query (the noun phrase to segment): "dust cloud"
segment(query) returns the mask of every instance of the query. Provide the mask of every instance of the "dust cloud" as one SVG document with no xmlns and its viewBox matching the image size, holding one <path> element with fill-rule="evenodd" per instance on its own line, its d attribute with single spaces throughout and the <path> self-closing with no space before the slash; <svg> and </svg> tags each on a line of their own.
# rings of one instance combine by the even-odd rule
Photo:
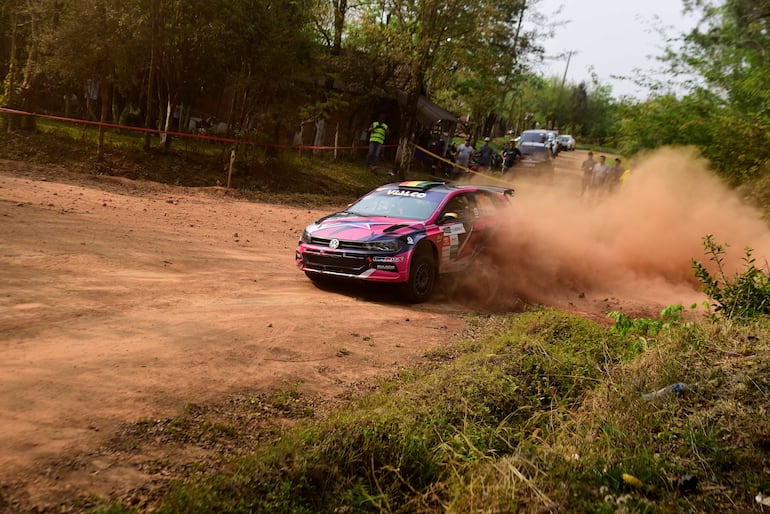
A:
<svg viewBox="0 0 770 514">
<path fill-rule="evenodd" d="M 509 294 L 534 302 L 557 306 L 603 302 L 606 309 L 619 310 L 631 305 L 656 307 L 675 304 L 690 305 L 705 299 L 692 272 L 692 260 L 698 260 L 713 271 L 713 265 L 704 251 L 703 238 L 712 233 L 716 243 L 729 243 L 725 257 L 725 269 L 729 278 L 744 269 L 745 247 L 751 247 L 758 266 L 766 265 L 765 257 L 770 254 L 770 231 L 757 210 L 746 205 L 710 170 L 707 162 L 684 150 L 662 149 L 635 164 L 620 189 L 613 193 L 580 195 L 580 172 L 576 170 L 571 179 L 558 168 L 554 184 L 534 184 L 522 180 L 515 182 L 514 215 L 500 248 L 495 253 L 502 271 L 501 284 Z"/>
</svg>

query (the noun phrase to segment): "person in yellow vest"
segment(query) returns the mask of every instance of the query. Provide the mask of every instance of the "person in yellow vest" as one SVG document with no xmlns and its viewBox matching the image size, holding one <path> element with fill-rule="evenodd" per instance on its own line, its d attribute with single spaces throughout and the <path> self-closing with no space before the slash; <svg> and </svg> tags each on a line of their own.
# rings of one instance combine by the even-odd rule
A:
<svg viewBox="0 0 770 514">
<path fill-rule="evenodd" d="M 367 169 L 373 173 L 376 173 L 379 158 L 382 146 L 389 131 L 387 123 L 384 120 L 384 115 L 380 114 L 376 121 L 372 123 L 368 130 L 369 136 L 369 146 L 366 161 Z"/>
</svg>

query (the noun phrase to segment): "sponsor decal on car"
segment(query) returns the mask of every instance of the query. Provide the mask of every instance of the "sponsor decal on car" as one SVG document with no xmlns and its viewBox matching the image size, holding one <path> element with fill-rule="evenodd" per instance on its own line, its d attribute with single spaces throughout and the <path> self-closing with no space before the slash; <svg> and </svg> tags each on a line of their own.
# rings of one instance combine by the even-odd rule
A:
<svg viewBox="0 0 770 514">
<path fill-rule="evenodd" d="M 371 258 L 373 262 L 378 262 L 397 263 L 404 262 L 404 258 L 400 256 L 375 256 Z"/>
<path fill-rule="evenodd" d="M 465 233 L 465 226 L 461 223 L 455 223 L 457 224 L 452 224 L 442 227 L 443 233 L 446 235 L 454 235 L 461 234 Z"/>
<path fill-rule="evenodd" d="M 417 191 L 411 191 L 403 190 L 397 189 L 399 190 L 390 190 L 386 193 L 387 195 L 396 196 L 410 197 L 419 198 L 424 198 L 428 195 L 425 193 Z"/>
</svg>

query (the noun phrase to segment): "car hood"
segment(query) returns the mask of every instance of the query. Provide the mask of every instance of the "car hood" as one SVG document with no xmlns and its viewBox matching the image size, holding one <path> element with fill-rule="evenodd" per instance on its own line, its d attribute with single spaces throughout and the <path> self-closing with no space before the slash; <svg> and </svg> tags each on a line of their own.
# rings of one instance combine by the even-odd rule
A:
<svg viewBox="0 0 770 514">
<path fill-rule="evenodd" d="M 383 236 L 389 236 L 396 237 L 412 233 L 425 228 L 425 224 L 419 221 L 387 217 L 351 217 L 343 215 L 333 215 L 308 226 L 306 230 L 313 238 L 336 239 L 351 241 L 367 241 L 377 239 Z"/>
</svg>

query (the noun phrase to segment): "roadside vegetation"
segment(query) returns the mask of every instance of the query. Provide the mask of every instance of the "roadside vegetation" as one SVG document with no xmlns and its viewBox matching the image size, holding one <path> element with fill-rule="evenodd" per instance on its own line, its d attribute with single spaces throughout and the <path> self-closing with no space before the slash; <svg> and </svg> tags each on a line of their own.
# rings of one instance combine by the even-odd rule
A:
<svg viewBox="0 0 770 514">
<path fill-rule="evenodd" d="M 466 335 L 426 354 L 425 364 L 380 381 L 373 390 L 355 394 L 344 407 L 322 415 L 291 386 L 268 399 L 275 415 L 293 419 L 293 424 L 275 429 L 254 450 L 238 454 L 222 451 L 221 460 L 193 467 L 145 504 L 127 501 L 96 506 L 98 512 L 138 512 L 151 509 L 161 512 L 738 512 L 759 511 L 758 499 L 769 492 L 766 456 L 770 446 L 770 429 L 767 413 L 770 402 L 770 325 L 761 304 L 741 304 L 742 309 L 717 309 L 731 290 L 738 297 L 752 297 L 755 281 L 767 281 L 767 273 L 748 262 L 744 272 L 725 281 L 700 270 L 700 279 L 710 290 L 711 308 L 670 306 L 656 319 L 633 319 L 613 312 L 614 322 L 599 323 L 546 308 L 534 307 L 523 313 L 489 316 L 469 315 Z M 240 402 L 239 417 L 224 423 L 215 408 L 189 409 L 176 420 L 148 422 L 144 429 L 157 437 L 197 442 L 217 439 L 224 448 L 245 437 L 243 420 L 259 416 L 265 409 L 265 401 Z M 697 309 L 705 314 L 695 321 L 685 321 L 683 310 Z M 710 239 L 703 243 L 708 253 L 716 249 Z"/>
</svg>

